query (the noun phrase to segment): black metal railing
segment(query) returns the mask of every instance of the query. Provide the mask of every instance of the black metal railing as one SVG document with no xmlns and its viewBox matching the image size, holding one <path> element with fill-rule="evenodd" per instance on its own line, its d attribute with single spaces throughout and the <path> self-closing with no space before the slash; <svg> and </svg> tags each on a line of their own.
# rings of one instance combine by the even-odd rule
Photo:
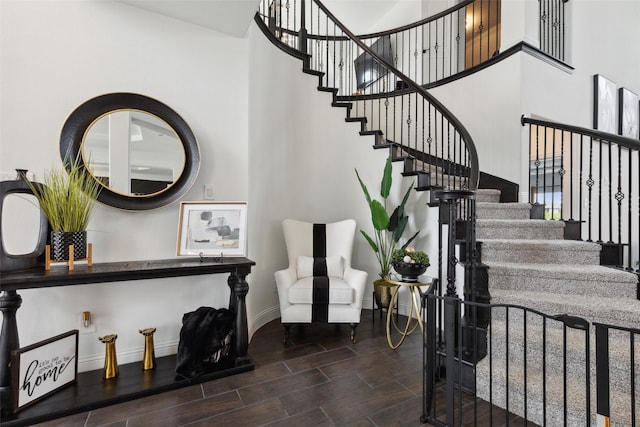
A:
<svg viewBox="0 0 640 427">
<path fill-rule="evenodd" d="M 561 61 L 565 62 L 566 50 L 566 45 L 567 21 L 565 5 L 569 0 L 539 0 L 539 27 L 540 49 L 547 54 Z"/>
<path fill-rule="evenodd" d="M 360 121 L 363 133 L 377 134 L 376 143 L 381 146 L 392 145 L 397 158 L 405 158 L 406 170 L 421 176 L 418 186 L 458 189 L 476 189 L 479 176 L 475 146 L 467 130 L 451 112 L 409 75 L 416 76 L 415 70 L 422 67 L 423 60 L 410 60 L 423 46 L 423 36 L 430 31 L 437 35 L 436 22 L 442 19 L 449 21 L 460 12 L 462 5 L 424 21 L 421 25 L 408 26 L 393 32 L 378 33 L 361 39 L 352 33 L 318 0 L 298 0 L 284 2 L 263 1 L 255 20 L 279 41 L 305 55 L 304 69 L 319 76 L 320 88 L 334 93 L 334 105 L 346 107 L 349 121 Z M 440 38 L 432 43 L 443 44 Z M 414 40 L 421 40 L 417 46 Z M 468 1 L 464 5 L 474 5 Z"/>
<path fill-rule="evenodd" d="M 636 355 L 640 353 L 640 329 L 628 328 L 594 322 L 595 330 L 596 385 L 596 412 L 600 422 L 598 425 L 622 425 L 635 426 L 640 409 L 636 396 L 636 392 L 640 386 L 640 361 Z"/>
<path fill-rule="evenodd" d="M 493 426 L 504 425 L 577 426 L 604 425 L 635 426 L 640 407 L 636 394 L 640 383 L 640 369 L 638 356 L 640 352 L 640 329 L 589 322 L 582 318 L 568 315 L 550 315 L 522 306 L 503 304 L 490 305 L 426 293 L 423 297 L 423 317 L 426 327 L 423 351 L 424 371 L 422 422 L 438 426 Z M 478 362 L 465 360 L 463 347 L 455 345 L 464 334 L 464 325 L 458 322 L 461 313 L 476 313 L 482 310 L 490 310 L 491 319 L 486 335 L 487 357 Z M 465 372 L 472 376 L 472 385 L 465 387 Z M 444 335 L 444 347 L 438 347 L 438 337 Z M 439 323 L 438 316 L 441 309 L 443 318 Z M 479 339 L 476 345 L 484 345 Z M 457 375 L 445 375 L 452 371 Z"/>
<path fill-rule="evenodd" d="M 357 36 L 361 41 L 390 63 L 402 73 L 422 86 L 444 79 L 476 65 L 494 56 L 500 50 L 500 0 L 465 0 L 453 7 L 422 20 L 390 30 Z M 319 10 L 324 8 L 304 0 L 285 0 L 265 1 L 260 5 L 260 14 L 271 30 L 283 43 L 310 54 L 313 58 L 309 65 L 315 70 L 326 73 L 326 87 L 340 88 L 338 94 L 344 96 L 359 92 L 367 94 L 393 91 L 402 79 L 392 73 L 383 75 L 384 67 L 378 68 L 376 62 L 362 49 L 350 41 L 337 27 L 334 22 L 327 20 Z M 375 79 L 363 78 L 367 70 L 379 75 Z"/>
<path fill-rule="evenodd" d="M 546 219 L 566 221 L 565 238 L 601 243 L 601 264 L 622 267 L 632 271 L 637 271 L 640 252 L 640 209 L 638 203 L 640 192 L 640 141 L 601 131 L 523 117 L 522 124 L 529 125 L 530 155 L 530 202 L 543 205 Z"/>
</svg>

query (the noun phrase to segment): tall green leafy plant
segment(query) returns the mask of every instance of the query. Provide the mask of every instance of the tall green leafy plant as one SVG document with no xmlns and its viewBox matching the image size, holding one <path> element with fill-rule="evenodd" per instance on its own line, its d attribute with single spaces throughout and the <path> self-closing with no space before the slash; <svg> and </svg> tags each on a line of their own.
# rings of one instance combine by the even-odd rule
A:
<svg viewBox="0 0 640 427">
<path fill-rule="evenodd" d="M 372 199 L 367 187 L 362 180 L 357 170 L 355 172 L 364 194 L 370 210 L 372 223 L 374 230 L 373 237 L 361 229 L 360 231 L 371 247 L 377 259 L 380 268 L 379 275 L 384 280 L 389 278 L 392 254 L 401 238 L 407 225 L 409 217 L 405 213 L 405 205 L 409 197 L 411 186 L 406 191 L 401 203 L 397 206 L 389 213 L 389 197 L 392 184 L 392 160 L 390 155 L 386 160 L 382 180 L 380 186 L 380 196 L 383 200 Z M 407 243 L 407 244 L 416 237 L 418 232 Z"/>
<path fill-rule="evenodd" d="M 73 232 L 86 230 L 95 202 L 102 187 L 85 169 L 82 164 L 82 160 L 79 156 L 73 162 L 69 162 L 68 169 L 53 169 L 45 172 L 43 179 L 44 186 L 35 186 L 28 179 L 24 178 L 31 189 L 43 212 L 49 221 L 52 231 Z"/>
</svg>

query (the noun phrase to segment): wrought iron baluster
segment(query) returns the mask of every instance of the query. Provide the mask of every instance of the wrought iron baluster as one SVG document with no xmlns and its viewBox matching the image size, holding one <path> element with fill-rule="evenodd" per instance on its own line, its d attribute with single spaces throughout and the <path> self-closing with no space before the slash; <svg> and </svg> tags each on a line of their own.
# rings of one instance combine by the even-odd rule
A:
<svg viewBox="0 0 640 427">
<path fill-rule="evenodd" d="M 418 46 L 418 30 L 417 26 L 414 30 L 414 47 L 413 51 L 414 61 L 414 71 L 412 76 L 411 76 L 413 80 L 418 80 L 418 63 L 419 59 Z M 410 35 L 411 34 L 411 30 L 409 30 Z"/>
<path fill-rule="evenodd" d="M 510 323 L 509 319 L 510 307 L 506 307 L 505 320 L 505 332 L 506 336 L 505 343 L 505 378 L 507 379 L 505 382 L 505 410 L 506 424 L 508 427 L 509 421 L 508 419 L 510 410 L 510 402 L 509 398 L 510 394 L 509 392 L 510 388 L 509 373 L 510 369 L 509 368 L 510 364 L 509 363 L 510 359 L 509 354 L 510 353 L 509 348 L 509 339 L 510 335 L 509 330 Z"/>
<path fill-rule="evenodd" d="M 608 328 L 601 324 L 595 323 L 595 343 L 596 347 L 595 351 L 596 363 L 596 392 L 597 412 L 600 416 L 604 416 L 608 419 L 610 415 L 610 401 L 609 378 L 609 339 Z"/>
<path fill-rule="evenodd" d="M 617 180 L 618 184 L 617 191 L 615 195 L 615 198 L 617 202 L 618 213 L 618 219 L 617 240 L 616 242 L 619 246 L 619 254 L 620 266 L 624 265 L 622 258 L 623 251 L 622 242 L 622 202 L 624 199 L 624 194 L 622 191 L 622 147 L 618 144 L 618 165 Z"/>
<path fill-rule="evenodd" d="M 561 198 L 559 204 L 560 202 L 560 215 L 559 220 L 565 219 L 564 216 L 564 178 L 565 174 L 564 163 L 565 165 L 564 156 L 564 140 L 565 134 L 562 130 L 561 137 L 560 160 L 560 167 L 559 171 L 560 189 Z M 555 129 L 554 134 L 559 130 Z"/>
<path fill-rule="evenodd" d="M 547 179 L 546 181 L 548 167 L 547 166 L 547 138 L 548 128 L 544 126 L 543 151 L 544 156 L 543 161 L 543 204 L 545 208 L 545 212 L 547 209 Z M 551 212 L 551 218 L 553 213 Z"/>
<path fill-rule="evenodd" d="M 542 352 L 543 356 L 542 367 L 542 405 L 543 413 L 542 420 L 544 420 L 543 425 L 546 424 L 547 396 L 547 384 L 546 380 L 547 376 L 547 350 L 546 352 L 547 344 L 547 317 L 543 316 L 542 321 Z"/>
<path fill-rule="evenodd" d="M 551 219 L 555 219 L 555 199 L 554 195 L 555 191 L 555 179 L 556 173 L 555 169 L 556 149 L 556 137 L 557 131 L 553 128 L 548 128 L 552 133 L 552 142 L 551 165 Z"/>
<path fill-rule="evenodd" d="M 583 169 L 584 147 L 584 136 L 580 135 L 579 144 L 579 178 L 578 176 L 579 198 L 578 220 L 582 225 L 583 219 Z M 580 233 L 580 240 L 582 240 L 582 233 Z"/>
<path fill-rule="evenodd" d="M 632 154 L 631 150 L 629 150 L 628 155 L 628 168 L 627 172 L 628 176 L 628 187 L 629 195 L 627 205 L 628 209 L 627 216 L 627 224 L 628 254 L 628 258 L 627 269 L 631 271 L 632 269 L 633 248 L 632 239 L 632 204 L 633 196 L 632 192 L 633 186 L 632 173 L 633 169 Z M 639 209 L 640 211 L 640 204 Z"/>
<path fill-rule="evenodd" d="M 635 352 L 635 334 L 632 332 L 629 333 L 630 343 L 630 384 L 631 388 L 630 391 L 631 421 L 635 426 L 636 418 L 636 393 L 635 370 L 636 363 Z"/>
<path fill-rule="evenodd" d="M 540 126 L 536 125 L 535 128 L 535 147 L 536 151 L 535 170 L 535 187 L 536 191 L 535 198 L 535 203 L 539 203 L 540 192 L 539 189 L 539 178 L 540 162 L 539 147 L 540 143 L 539 138 L 539 134 Z M 531 127 L 530 129 L 530 141 L 531 139 Z"/>
<path fill-rule="evenodd" d="M 569 174 L 569 182 L 570 200 L 569 204 L 570 208 L 569 218 L 572 222 L 574 219 L 574 189 L 573 185 L 574 183 L 573 179 L 574 175 L 574 155 L 573 132 L 569 134 L 569 168 L 568 166 Z"/>
<path fill-rule="evenodd" d="M 484 4 L 484 0 L 480 0 L 480 23 L 478 29 L 479 47 L 478 52 L 479 54 L 478 63 L 482 62 L 483 42 L 484 42 L 485 32 L 483 8 Z"/>
<path fill-rule="evenodd" d="M 524 309 L 523 314 L 523 329 L 524 333 L 523 340 L 523 369 L 524 373 L 523 382 L 524 390 L 523 394 L 524 402 L 524 415 L 523 417 L 526 421 L 528 418 L 528 404 L 527 406 L 528 398 L 528 387 L 527 364 L 527 350 L 528 346 L 527 342 L 527 315 L 528 311 Z M 543 381 L 545 380 L 543 377 Z M 507 379 L 508 382 L 508 376 Z"/>
<path fill-rule="evenodd" d="M 435 80 L 438 80 L 438 25 L 439 19 L 436 19 L 435 24 L 435 31 L 436 43 L 433 47 L 435 57 L 433 61 L 436 65 L 436 69 L 434 70 Z"/>
<path fill-rule="evenodd" d="M 389 132 L 388 128 L 389 124 L 389 98 L 388 95 L 385 99 L 384 105 L 385 107 L 385 132 L 384 130 L 385 137 L 387 137 L 388 139 Z"/>
<path fill-rule="evenodd" d="M 588 178 L 586 182 L 588 189 L 588 212 L 587 216 L 588 230 L 588 240 L 586 241 L 592 242 L 592 202 L 594 181 L 593 178 L 593 139 L 591 136 L 589 139 L 590 143 L 589 152 L 589 173 Z"/>
<path fill-rule="evenodd" d="M 611 243 L 613 242 L 613 185 L 613 179 L 612 168 L 613 170 L 612 161 L 612 145 L 610 141 L 607 141 L 608 151 L 608 188 L 609 192 L 608 203 L 609 214 L 608 229 L 608 235 L 609 239 L 608 242 Z M 602 219 L 600 221 L 602 224 Z"/>
</svg>

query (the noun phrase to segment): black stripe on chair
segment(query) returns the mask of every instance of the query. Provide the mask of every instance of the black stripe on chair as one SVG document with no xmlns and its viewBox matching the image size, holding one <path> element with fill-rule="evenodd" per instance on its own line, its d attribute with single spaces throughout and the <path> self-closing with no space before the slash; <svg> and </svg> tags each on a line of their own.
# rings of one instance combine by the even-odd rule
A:
<svg viewBox="0 0 640 427">
<path fill-rule="evenodd" d="M 328 322 L 329 290 L 329 277 L 327 276 L 326 253 L 326 224 L 313 224 L 313 255 L 314 259 L 313 270 L 313 288 L 312 311 L 312 322 Z"/>
</svg>

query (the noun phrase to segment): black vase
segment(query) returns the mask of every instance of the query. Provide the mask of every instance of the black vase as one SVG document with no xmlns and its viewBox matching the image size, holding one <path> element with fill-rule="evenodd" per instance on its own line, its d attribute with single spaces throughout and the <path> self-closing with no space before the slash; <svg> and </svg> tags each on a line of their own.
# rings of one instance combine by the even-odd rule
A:
<svg viewBox="0 0 640 427">
<path fill-rule="evenodd" d="M 87 231 L 67 232 L 62 232 L 52 231 L 50 236 L 51 238 L 51 260 L 56 261 L 69 261 L 69 246 L 73 244 L 74 250 L 74 259 L 82 259 L 87 258 Z"/>
<path fill-rule="evenodd" d="M 395 271 L 402 276 L 402 280 L 406 282 L 417 282 L 419 276 L 426 272 L 427 267 L 428 269 L 429 264 L 408 263 L 404 262 L 395 262 L 391 265 L 393 265 Z"/>
<path fill-rule="evenodd" d="M 0 235 L 0 272 L 4 272 L 33 269 L 45 266 L 45 248 L 50 230 L 48 220 L 37 204 L 36 209 L 40 210 L 40 217 L 39 224 L 35 223 L 31 225 L 39 228 L 37 240 L 32 252 L 28 253 L 13 254 L 5 248 L 5 242 Z M 5 221 L 4 218 L 3 208 L 7 197 L 13 194 L 24 194 L 33 195 L 33 192 L 26 182 L 26 178 L 27 170 L 21 169 L 16 169 L 18 177 L 14 180 L 0 181 L 0 223 L 6 224 L 10 224 L 10 221 Z M 43 184 L 34 182 L 33 185 L 36 188 L 44 188 Z"/>
</svg>

